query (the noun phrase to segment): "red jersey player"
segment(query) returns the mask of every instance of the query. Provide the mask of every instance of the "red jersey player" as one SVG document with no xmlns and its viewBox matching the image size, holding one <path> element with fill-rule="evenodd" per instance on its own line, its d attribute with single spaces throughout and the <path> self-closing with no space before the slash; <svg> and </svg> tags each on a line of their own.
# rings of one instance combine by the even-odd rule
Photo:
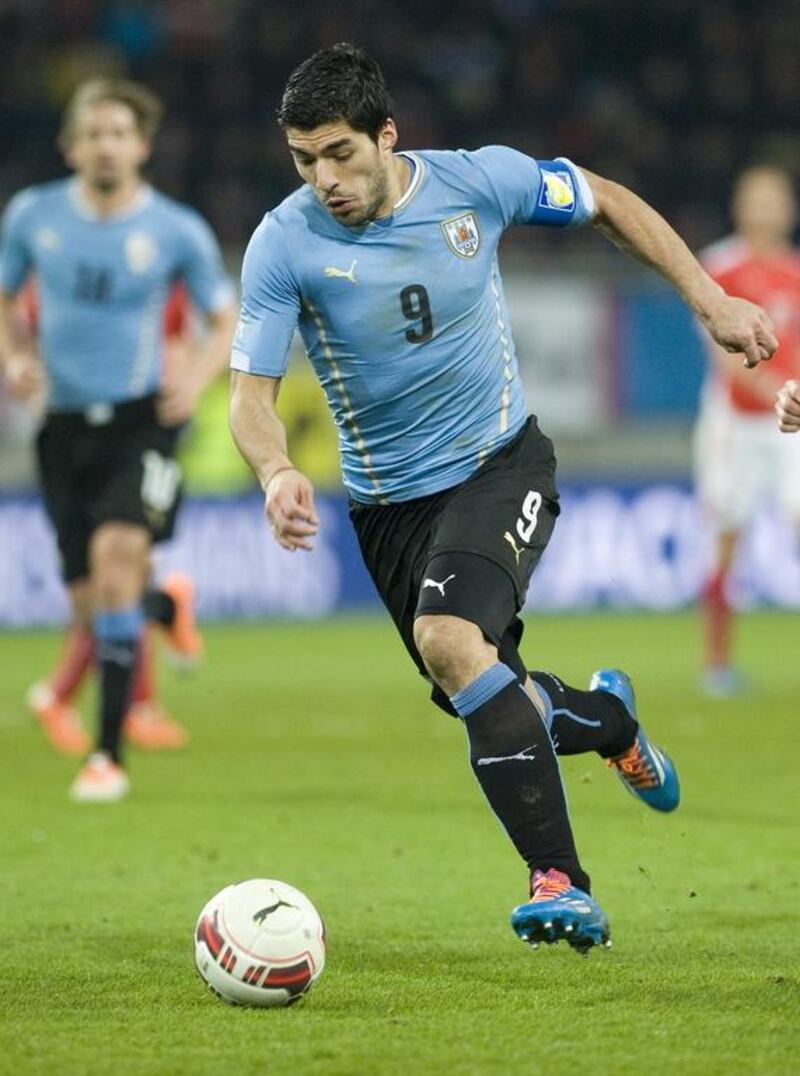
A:
<svg viewBox="0 0 800 1076">
<path fill-rule="evenodd" d="M 91 744 L 73 702 L 93 663 L 94 637 L 89 629 L 75 621 L 67 628 L 62 654 L 56 667 L 46 679 L 33 685 L 28 693 L 28 705 L 53 746 L 64 754 L 85 754 Z M 124 732 L 129 741 L 142 749 L 155 750 L 182 747 L 187 737 L 185 730 L 168 717 L 157 698 L 152 631 L 148 628 L 143 638 L 128 712 L 125 719 Z M 145 606 L 152 606 L 155 621 L 164 629 L 167 646 L 185 663 L 196 660 L 202 651 L 202 641 L 194 623 L 193 604 L 193 585 L 188 577 L 175 573 L 166 577 L 157 590 L 146 593 Z M 185 287 L 179 283 L 173 287 L 164 310 L 164 359 L 165 377 L 180 377 L 189 331 L 189 302 Z M 22 332 L 35 339 L 38 323 L 38 300 L 33 278 L 19 295 L 18 303 Z"/>
<path fill-rule="evenodd" d="M 800 442 L 781 436 L 773 418 L 777 395 L 786 380 L 800 377 L 800 256 L 790 245 L 797 218 L 797 206 L 790 176 L 777 167 L 761 165 L 748 168 L 737 179 L 731 209 L 736 232 L 707 250 L 703 264 L 724 289 L 762 305 L 772 317 L 781 344 L 771 361 L 752 370 L 732 362 L 729 355 L 710 343 L 710 371 L 704 391 L 695 444 L 698 491 L 716 529 L 716 556 L 714 570 L 705 590 L 706 649 L 705 688 L 710 695 L 729 695 L 739 690 L 743 681 L 732 663 L 732 616 L 726 585 L 741 531 L 765 498 L 775 498 L 800 530 Z"/>
</svg>

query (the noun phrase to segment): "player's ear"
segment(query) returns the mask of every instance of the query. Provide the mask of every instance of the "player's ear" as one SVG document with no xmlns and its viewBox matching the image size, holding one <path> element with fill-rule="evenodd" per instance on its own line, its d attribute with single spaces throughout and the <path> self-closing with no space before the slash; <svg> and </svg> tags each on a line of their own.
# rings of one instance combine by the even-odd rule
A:
<svg viewBox="0 0 800 1076">
<path fill-rule="evenodd" d="M 61 133 L 56 142 L 57 146 L 60 151 L 63 158 L 69 168 L 75 170 L 77 166 L 77 159 L 74 150 L 74 139 Z"/>
<path fill-rule="evenodd" d="M 388 118 L 379 132 L 377 142 L 380 150 L 392 152 L 398 140 L 398 132 L 393 118 Z"/>
<path fill-rule="evenodd" d="M 150 157 L 152 149 L 152 143 L 144 139 L 140 139 L 139 146 L 139 151 L 137 155 L 137 163 L 139 167 L 142 167 Z"/>
</svg>

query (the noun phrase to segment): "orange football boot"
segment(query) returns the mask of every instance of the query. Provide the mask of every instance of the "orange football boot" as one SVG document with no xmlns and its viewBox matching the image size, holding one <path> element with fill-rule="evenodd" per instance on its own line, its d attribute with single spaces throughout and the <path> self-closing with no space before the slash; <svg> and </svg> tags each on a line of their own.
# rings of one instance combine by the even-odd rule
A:
<svg viewBox="0 0 800 1076">
<path fill-rule="evenodd" d="M 123 730 L 127 740 L 142 750 L 151 751 L 179 749 L 187 743 L 189 737 L 185 729 L 169 717 L 159 705 L 151 700 L 135 703 L 129 708 L 124 721 Z"/>
<path fill-rule="evenodd" d="M 48 683 L 43 681 L 32 685 L 27 694 L 27 705 L 53 747 L 60 753 L 68 755 L 85 755 L 91 746 L 90 737 L 81 725 L 78 711 L 67 702 L 59 700 Z"/>
<path fill-rule="evenodd" d="M 171 625 L 164 627 L 165 641 L 173 659 L 177 664 L 189 667 L 199 664 L 204 652 L 204 643 L 195 619 L 194 602 L 195 589 L 192 580 L 184 574 L 173 573 L 166 577 L 160 587 L 174 602 L 174 617 Z"/>
</svg>

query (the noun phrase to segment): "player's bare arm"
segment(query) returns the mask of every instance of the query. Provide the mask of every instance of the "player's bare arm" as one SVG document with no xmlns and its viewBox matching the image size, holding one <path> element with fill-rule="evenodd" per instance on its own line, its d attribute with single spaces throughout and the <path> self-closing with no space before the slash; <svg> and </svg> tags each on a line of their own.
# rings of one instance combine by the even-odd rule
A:
<svg viewBox="0 0 800 1076">
<path fill-rule="evenodd" d="M 716 342 L 727 352 L 744 354 L 746 366 L 754 366 L 772 356 L 779 345 L 770 318 L 760 307 L 745 300 L 729 296 L 706 272 L 680 237 L 658 213 L 627 188 L 583 170 L 595 199 L 596 213 L 593 223 L 606 237 L 627 253 L 655 269 L 673 284 L 700 319 Z"/>
<path fill-rule="evenodd" d="M 788 380 L 777 394 L 777 401 L 775 405 L 775 410 L 779 418 L 779 424 L 781 431 L 789 433 L 800 432 L 800 380 Z"/>
<path fill-rule="evenodd" d="M 20 400 L 29 400 L 41 390 L 44 376 L 41 361 L 30 341 L 21 341 L 14 325 L 14 306 L 15 296 L 5 291 L 0 291 L 0 369 L 4 381 L 11 396 Z"/>
<path fill-rule="evenodd" d="M 236 306 L 232 303 L 206 315 L 205 331 L 198 341 L 191 346 L 186 361 L 178 365 L 167 366 L 163 385 L 159 393 L 158 410 L 159 419 L 164 425 L 171 426 L 179 425 L 191 418 L 204 391 L 227 367 L 237 314 Z"/>
<path fill-rule="evenodd" d="M 312 538 L 318 533 L 319 521 L 315 510 L 313 485 L 292 463 L 288 453 L 285 429 L 275 408 L 281 379 L 251 375 L 233 370 L 231 376 L 230 427 L 237 447 L 253 470 L 265 494 L 265 511 L 276 540 L 281 547 L 290 551 L 312 549 Z"/>
</svg>

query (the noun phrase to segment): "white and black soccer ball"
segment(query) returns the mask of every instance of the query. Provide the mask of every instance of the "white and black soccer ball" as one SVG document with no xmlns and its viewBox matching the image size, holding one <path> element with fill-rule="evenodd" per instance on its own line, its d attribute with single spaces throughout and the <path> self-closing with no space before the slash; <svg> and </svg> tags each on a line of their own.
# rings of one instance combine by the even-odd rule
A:
<svg viewBox="0 0 800 1076">
<path fill-rule="evenodd" d="M 321 975 L 325 962 L 326 945 L 324 924 L 313 904 L 301 891 L 281 881 L 265 879 L 252 879 L 227 886 L 208 901 L 200 913 L 195 930 L 195 962 L 200 975 L 213 993 L 228 1003 L 256 1007 L 280 1007 L 293 1003 L 309 990 Z"/>
</svg>

